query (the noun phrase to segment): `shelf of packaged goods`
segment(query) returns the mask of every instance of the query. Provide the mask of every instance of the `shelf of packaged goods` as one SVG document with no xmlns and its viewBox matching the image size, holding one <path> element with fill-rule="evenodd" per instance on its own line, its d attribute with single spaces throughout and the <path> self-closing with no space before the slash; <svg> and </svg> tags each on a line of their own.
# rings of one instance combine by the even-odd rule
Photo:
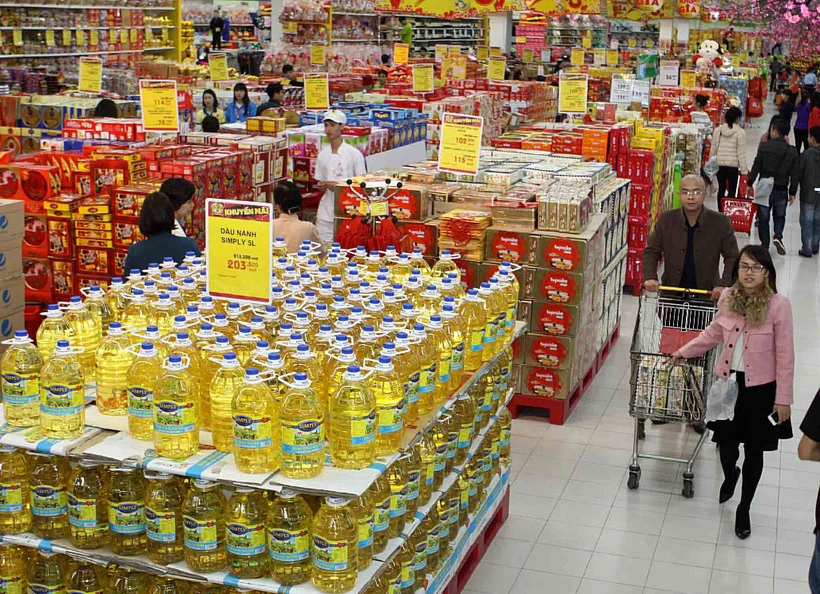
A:
<svg viewBox="0 0 820 594">
<path fill-rule="evenodd" d="M 349 39 L 333 37 L 332 39 L 332 43 L 338 43 L 336 42 L 347 43 L 379 43 L 379 39 Z"/>
<path fill-rule="evenodd" d="M 280 21 L 283 25 L 286 23 L 293 23 L 305 25 L 318 25 L 322 26 L 327 27 L 331 25 L 331 21 L 312 21 L 290 20 L 286 20 L 284 21 Z"/>
<path fill-rule="evenodd" d="M 660 31 L 610 31 L 610 35 L 649 35 L 658 36 Z"/>
<path fill-rule="evenodd" d="M 347 16 L 370 17 L 376 17 L 380 16 L 377 13 L 363 12 L 338 11 L 334 9 L 332 14 L 335 16 Z"/>
<path fill-rule="evenodd" d="M 12 27 L 2 26 L 0 30 L 33 30 L 37 31 L 42 30 L 62 30 L 67 27 L 26 26 L 22 26 Z M 103 30 L 120 29 L 124 27 L 113 27 L 109 26 L 103 27 L 81 27 L 71 26 L 71 30 Z M 134 28 L 141 29 L 175 29 L 175 26 L 142 26 Z"/>
<path fill-rule="evenodd" d="M 241 27 L 255 27 L 254 23 L 230 23 L 230 28 Z M 208 27 L 211 25 L 208 23 L 194 23 L 192 27 Z M 322 22 L 318 24 L 323 24 Z"/>
<path fill-rule="evenodd" d="M 87 56 L 106 55 L 120 54 L 141 53 L 146 50 L 140 49 L 136 50 L 101 51 L 91 52 L 71 53 L 49 54 L 10 54 L 0 55 L 0 59 L 25 59 L 48 58 L 73 57 Z"/>
<path fill-rule="evenodd" d="M 176 48 L 172 46 L 165 46 L 167 47 L 145 48 L 141 51 L 148 52 L 162 52 L 171 50 L 175 50 Z"/>
<path fill-rule="evenodd" d="M 5 3 L 0 3 L 0 8 L 34 8 L 38 9 L 43 8 L 52 9 L 75 10 L 100 10 L 104 9 L 117 10 L 121 10 L 125 9 L 130 10 L 159 11 L 175 11 L 176 7 L 159 7 L 137 6 L 95 6 L 77 5 L 41 4 L 35 5 L 27 4 Z"/>
<path fill-rule="evenodd" d="M 452 25 L 453 21 L 437 16 L 431 15 L 425 15 L 406 13 L 378 13 L 379 16 L 388 17 L 394 17 L 405 16 L 409 19 L 413 20 L 418 19 L 430 19 L 439 20 Z M 458 19 L 461 21 L 481 21 L 485 17 L 463 17 Z"/>
</svg>

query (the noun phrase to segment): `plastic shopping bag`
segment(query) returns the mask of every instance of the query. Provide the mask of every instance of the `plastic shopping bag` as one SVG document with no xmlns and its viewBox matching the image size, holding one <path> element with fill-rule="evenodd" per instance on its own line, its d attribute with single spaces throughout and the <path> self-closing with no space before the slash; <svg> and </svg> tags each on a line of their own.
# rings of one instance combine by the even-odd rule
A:
<svg viewBox="0 0 820 594">
<path fill-rule="evenodd" d="M 718 379 L 714 381 L 708 394 L 705 419 L 706 423 L 716 421 L 727 420 L 731 421 L 734 417 L 735 407 L 738 395 L 738 385 L 736 380 L 736 376 L 733 372 L 728 379 Z"/>
</svg>

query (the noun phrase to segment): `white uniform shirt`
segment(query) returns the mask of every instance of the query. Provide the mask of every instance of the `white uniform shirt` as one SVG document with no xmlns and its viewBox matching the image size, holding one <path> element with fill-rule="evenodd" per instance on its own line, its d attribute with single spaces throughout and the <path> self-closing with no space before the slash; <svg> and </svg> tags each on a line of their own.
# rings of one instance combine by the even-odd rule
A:
<svg viewBox="0 0 820 594">
<path fill-rule="evenodd" d="M 343 141 L 336 154 L 333 154 L 331 146 L 327 146 L 320 151 L 316 162 L 315 179 L 319 181 L 343 182 L 353 177 L 366 174 L 366 167 L 364 158 L 361 152 Z M 330 244 L 333 240 L 334 203 L 335 197 L 332 190 L 327 189 L 319 204 L 317 216 L 317 227 L 322 240 Z"/>
</svg>

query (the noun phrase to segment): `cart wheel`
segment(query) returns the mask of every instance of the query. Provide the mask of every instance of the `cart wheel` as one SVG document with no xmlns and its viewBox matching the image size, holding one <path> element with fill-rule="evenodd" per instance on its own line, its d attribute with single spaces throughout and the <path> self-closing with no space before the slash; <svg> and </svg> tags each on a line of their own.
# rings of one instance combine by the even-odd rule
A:
<svg viewBox="0 0 820 594">
<path fill-rule="evenodd" d="M 692 479 L 684 479 L 684 482 L 682 492 L 683 497 L 688 499 L 694 497 L 694 487 Z"/>
<path fill-rule="evenodd" d="M 640 468 L 630 467 L 629 471 L 629 475 L 627 485 L 629 489 L 633 490 L 638 489 L 640 481 L 641 473 Z"/>
<path fill-rule="evenodd" d="M 645 419 L 641 419 L 638 423 L 638 439 L 640 440 L 644 440 L 646 435 L 645 426 Z"/>
</svg>

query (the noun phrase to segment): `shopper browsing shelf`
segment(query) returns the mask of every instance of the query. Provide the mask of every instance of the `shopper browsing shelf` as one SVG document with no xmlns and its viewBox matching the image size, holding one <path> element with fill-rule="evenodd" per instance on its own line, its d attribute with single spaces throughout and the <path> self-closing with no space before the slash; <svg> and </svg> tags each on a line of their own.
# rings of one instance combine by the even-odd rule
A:
<svg viewBox="0 0 820 594">
<path fill-rule="evenodd" d="M 289 86 L 296 87 L 304 87 L 304 83 L 298 80 L 293 65 L 287 64 L 282 67 L 282 73 L 285 79 L 287 79 Z"/>
<path fill-rule="evenodd" d="M 148 268 L 151 263 L 162 263 L 165 257 L 172 257 L 178 265 L 182 262 L 187 252 L 191 251 L 200 256 L 201 252 L 194 240 L 186 237 L 179 237 L 172 234 L 175 222 L 173 206 L 169 198 L 161 192 L 153 192 L 145 198 L 140 214 L 139 229 L 146 239 L 131 245 L 127 254 L 124 265 L 125 270 L 139 269 L 144 270 Z"/>
<path fill-rule="evenodd" d="M 400 16 L 398 20 L 401 27 L 400 35 L 401 43 L 411 45 L 413 41 L 413 30 L 412 25 L 408 19 L 404 16 Z"/>
<path fill-rule="evenodd" d="M 792 438 L 790 418 L 793 395 L 794 365 L 794 346 L 791 304 L 787 298 L 777 293 L 775 269 L 769 251 L 760 246 L 749 245 L 742 250 L 732 275 L 734 282 L 721 296 L 714 321 L 697 337 L 672 355 L 672 362 L 677 363 L 683 358 L 699 357 L 722 342 L 724 347 L 716 361 L 715 374 L 719 380 L 728 380 L 735 375 L 739 392 L 735 403 L 733 419 L 712 422 L 707 425 L 713 430 L 713 441 L 720 445 L 719 454 L 724 475 L 718 502 L 723 503 L 732 498 L 738 480 L 742 475 L 741 498 L 735 517 L 735 533 L 738 538 L 745 539 L 751 534 L 750 507 L 763 471 L 763 451 L 777 451 L 779 440 Z M 742 470 L 736 466 L 740 443 L 744 444 L 744 461 Z"/>
<path fill-rule="evenodd" d="M 179 237 L 186 237 L 182 224 L 192 213 L 194 204 L 193 199 L 196 192 L 196 186 L 189 180 L 182 178 L 169 178 L 163 181 L 159 191 L 168 197 L 174 211 L 174 227 L 172 234 Z"/>
<path fill-rule="evenodd" d="M 196 125 L 201 125 L 205 117 L 212 116 L 216 118 L 221 123 L 225 123 L 226 119 L 224 110 L 220 109 L 218 100 L 216 94 L 212 89 L 207 89 L 203 91 L 202 98 L 202 108 L 196 112 L 195 121 Z"/>
<path fill-rule="evenodd" d="M 343 182 L 355 176 L 363 175 L 366 171 L 365 161 L 361 152 L 344 142 L 342 136 L 346 122 L 346 117 L 344 113 L 338 110 L 330 110 L 324 114 L 324 122 L 325 134 L 330 144 L 319 153 L 316 164 L 315 179 L 319 182 L 317 186 L 325 191 L 318 208 L 317 221 L 317 226 L 322 242 L 331 243 L 334 235 L 333 226 L 335 206 L 335 198 L 333 187 L 336 182 Z"/>
<path fill-rule="evenodd" d="M 226 106 L 226 118 L 228 123 L 246 122 L 247 118 L 255 116 L 257 112 L 257 107 L 255 103 L 251 101 L 248 95 L 247 86 L 243 83 L 237 83 L 234 88 L 233 93 L 234 100 Z"/>
<path fill-rule="evenodd" d="M 274 190 L 274 201 L 278 216 L 274 221 L 274 236 L 284 238 L 289 253 L 297 253 L 304 240 L 321 244 L 321 239 L 315 225 L 310 222 L 300 220 L 299 216 L 302 206 L 302 198 L 298 187 L 290 181 L 285 181 L 278 184 Z"/>
<path fill-rule="evenodd" d="M 737 107 L 730 107 L 724 116 L 725 122 L 714 131 L 710 156 L 715 158 L 719 167 L 717 175 L 719 185 L 718 192 L 718 211 L 723 212 L 722 201 L 725 196 L 735 197 L 737 193 L 738 182 L 739 176 L 747 171 L 746 156 L 745 132 L 738 123 L 742 113 Z"/>
</svg>

